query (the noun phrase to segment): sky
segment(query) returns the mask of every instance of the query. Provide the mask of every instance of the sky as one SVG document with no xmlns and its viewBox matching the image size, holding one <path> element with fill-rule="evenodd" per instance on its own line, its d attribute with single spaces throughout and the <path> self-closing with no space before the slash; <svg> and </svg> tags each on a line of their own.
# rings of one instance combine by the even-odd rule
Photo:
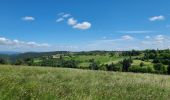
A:
<svg viewBox="0 0 170 100">
<path fill-rule="evenodd" d="M 130 50 L 134 49 L 138 50 L 151 49 L 165 49 L 170 48 L 170 0 L 0 0 L 0 51 L 80 51 L 103 50 Z"/>
</svg>

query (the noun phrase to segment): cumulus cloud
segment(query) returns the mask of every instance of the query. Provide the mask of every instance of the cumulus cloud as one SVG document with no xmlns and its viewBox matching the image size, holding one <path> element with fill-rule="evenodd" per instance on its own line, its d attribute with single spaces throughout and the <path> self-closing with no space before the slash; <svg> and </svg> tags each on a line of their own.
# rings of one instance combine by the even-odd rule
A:
<svg viewBox="0 0 170 100">
<path fill-rule="evenodd" d="M 76 20 L 73 18 L 69 18 L 67 23 L 69 24 L 67 25 L 73 25 L 77 24 L 77 20 Z"/>
<path fill-rule="evenodd" d="M 151 21 L 158 21 L 165 20 L 165 17 L 161 15 L 159 16 L 154 16 L 148 19 Z"/>
<path fill-rule="evenodd" d="M 58 14 L 59 18 L 56 20 L 56 22 L 61 22 L 61 21 L 64 21 L 65 19 L 67 19 L 67 24 L 73 27 L 72 28 L 74 28 L 74 29 L 86 30 L 92 27 L 91 26 L 92 26 L 91 23 L 87 21 L 83 21 L 83 22 L 78 22 L 78 20 L 73 18 L 73 17 L 71 17 L 72 15 L 67 13 L 64 13 L 63 12 Z M 71 17 L 71 18 L 70 17 Z"/>
<path fill-rule="evenodd" d="M 34 17 L 30 16 L 26 16 L 22 18 L 22 20 L 27 21 L 34 21 L 36 19 Z"/>
<path fill-rule="evenodd" d="M 73 28 L 84 30 L 89 29 L 91 27 L 91 23 L 87 22 L 81 22 L 83 23 L 79 23 L 73 26 Z"/>
<path fill-rule="evenodd" d="M 121 37 L 123 40 L 133 40 L 134 38 L 133 37 L 128 35 L 125 35 Z"/>
<path fill-rule="evenodd" d="M 40 44 L 35 42 L 28 42 L 16 40 L 13 40 L 2 37 L 0 37 L 0 45 L 10 46 L 17 47 L 48 47 L 51 45 L 44 43 Z"/>
</svg>

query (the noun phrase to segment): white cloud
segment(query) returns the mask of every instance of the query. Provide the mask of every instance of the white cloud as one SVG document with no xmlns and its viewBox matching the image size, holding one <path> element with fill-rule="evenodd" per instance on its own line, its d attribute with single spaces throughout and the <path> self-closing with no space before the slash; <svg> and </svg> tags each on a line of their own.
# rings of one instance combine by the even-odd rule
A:
<svg viewBox="0 0 170 100">
<path fill-rule="evenodd" d="M 87 22 L 81 22 L 83 23 L 79 23 L 73 26 L 73 28 L 84 30 L 91 28 L 91 23 Z"/>
<path fill-rule="evenodd" d="M 165 20 L 165 17 L 161 15 L 159 16 L 155 16 L 148 19 L 151 21 L 158 21 Z"/>
<path fill-rule="evenodd" d="M 64 18 L 59 18 L 55 21 L 58 22 L 64 21 Z"/>
<path fill-rule="evenodd" d="M 142 33 L 140 34 L 145 33 L 151 33 L 155 31 L 142 30 L 144 31 L 115 31 L 119 33 L 134 34 L 139 34 Z"/>
<path fill-rule="evenodd" d="M 145 36 L 146 39 L 150 39 L 152 37 L 148 36 Z"/>
<path fill-rule="evenodd" d="M 73 25 L 77 24 L 77 20 L 76 20 L 73 18 L 69 18 L 67 23 L 69 24 L 67 25 Z"/>
<path fill-rule="evenodd" d="M 71 16 L 71 14 L 65 14 L 61 17 L 66 18 L 67 18 Z"/>
<path fill-rule="evenodd" d="M 50 45 L 45 43 L 41 44 L 34 42 L 27 42 L 16 40 L 12 40 L 2 37 L 0 37 L 0 45 L 10 46 L 17 47 L 47 47 Z"/>
<path fill-rule="evenodd" d="M 60 22 L 65 20 L 67 18 L 71 16 L 71 14 L 67 14 L 63 12 L 62 12 L 58 14 L 59 18 L 55 21 L 58 22 Z"/>
<path fill-rule="evenodd" d="M 168 45 L 170 41 L 167 41 L 169 40 L 164 37 L 166 36 L 160 35 L 156 35 L 155 37 L 151 38 L 152 37 L 148 38 L 146 39 L 148 40 L 143 40 L 142 43 L 143 44 L 152 46 L 150 45 L 154 45 L 158 47 L 157 48 L 161 46 L 166 46 L 164 48 L 168 47 L 167 46 L 167 43 Z"/>
<path fill-rule="evenodd" d="M 92 26 L 90 22 L 85 21 L 83 22 L 79 22 L 75 19 L 72 17 L 72 18 L 68 18 L 71 16 L 72 16 L 72 15 L 68 13 L 62 13 L 64 12 L 60 13 L 57 15 L 61 17 L 57 19 L 56 22 L 60 22 L 66 19 L 67 20 L 67 24 L 71 26 L 76 29 L 86 30 L 87 29 L 91 28 L 91 26 Z"/>
<path fill-rule="evenodd" d="M 49 47 L 49 44 L 44 43 L 40 44 L 39 44 L 35 42 L 28 42 L 27 41 L 26 46 L 33 47 Z"/>
<path fill-rule="evenodd" d="M 157 35 L 155 38 L 155 42 L 158 43 L 163 43 L 165 41 L 165 37 L 162 35 Z"/>
<path fill-rule="evenodd" d="M 121 37 L 123 40 L 133 40 L 134 38 L 133 37 L 128 35 L 125 35 Z"/>
<path fill-rule="evenodd" d="M 22 18 L 22 20 L 27 21 L 34 21 L 36 19 L 34 17 L 30 16 L 26 16 Z"/>
<path fill-rule="evenodd" d="M 7 45 L 11 44 L 11 41 L 3 37 L 0 37 L 0 45 Z"/>
</svg>

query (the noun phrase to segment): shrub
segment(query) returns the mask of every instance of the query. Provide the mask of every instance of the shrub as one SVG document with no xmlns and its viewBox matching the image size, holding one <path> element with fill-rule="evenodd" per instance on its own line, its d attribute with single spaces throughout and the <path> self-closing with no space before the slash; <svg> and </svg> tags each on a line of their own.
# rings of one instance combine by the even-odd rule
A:
<svg viewBox="0 0 170 100">
<path fill-rule="evenodd" d="M 116 71 L 122 71 L 122 67 L 120 63 L 116 63 L 118 64 L 115 64 L 115 66 L 113 70 Z"/>
<path fill-rule="evenodd" d="M 144 65 L 144 63 L 142 61 L 140 64 L 140 67 L 143 67 Z"/>
<path fill-rule="evenodd" d="M 103 70 L 106 71 L 107 70 L 107 66 L 109 65 L 102 64 L 101 66 L 100 64 L 99 70 Z"/>
<path fill-rule="evenodd" d="M 90 69 L 93 70 L 98 70 L 99 68 L 99 64 L 98 63 L 94 61 L 95 62 L 91 62 L 91 64 L 89 66 Z"/>
<path fill-rule="evenodd" d="M 116 64 L 111 63 L 113 64 L 109 64 L 107 67 L 107 70 L 110 71 L 114 71 L 115 65 Z"/>
<path fill-rule="evenodd" d="M 156 73 L 162 73 L 160 74 L 167 73 L 167 70 L 165 66 L 161 63 L 158 63 L 154 65 L 154 70 L 155 68 Z"/>
<path fill-rule="evenodd" d="M 131 66 L 131 68 L 130 66 L 128 70 L 131 72 L 135 72 L 148 73 L 154 73 L 154 68 L 150 66 L 142 66 L 144 67 L 136 66 Z"/>
</svg>

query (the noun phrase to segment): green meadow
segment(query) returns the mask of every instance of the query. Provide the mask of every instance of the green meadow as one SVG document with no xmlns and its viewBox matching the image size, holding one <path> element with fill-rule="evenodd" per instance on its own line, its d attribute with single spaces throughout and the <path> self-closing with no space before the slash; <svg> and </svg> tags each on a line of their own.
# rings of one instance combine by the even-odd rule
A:
<svg viewBox="0 0 170 100">
<path fill-rule="evenodd" d="M 0 65 L 0 100 L 169 100 L 170 96 L 170 76 L 166 75 L 146 74 L 142 74 L 128 73 L 120 72 L 98 71 L 86 70 L 76 69 L 64 68 L 42 67 L 19 66 L 5 65 Z M 137 61 L 133 62 L 137 64 Z"/>
</svg>

